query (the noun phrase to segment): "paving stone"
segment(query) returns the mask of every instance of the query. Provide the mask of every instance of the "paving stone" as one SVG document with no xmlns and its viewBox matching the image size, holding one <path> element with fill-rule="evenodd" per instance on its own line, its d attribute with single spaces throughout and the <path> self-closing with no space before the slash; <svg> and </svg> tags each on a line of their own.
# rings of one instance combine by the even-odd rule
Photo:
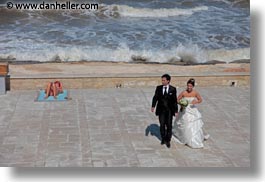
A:
<svg viewBox="0 0 265 182">
<path fill-rule="evenodd" d="M 210 138 L 206 141 L 203 149 L 193 149 L 172 140 L 170 149 L 160 145 L 160 138 L 158 118 L 150 112 L 151 102 L 154 92 L 154 87 L 149 88 L 91 89 L 70 90 L 73 100 L 65 102 L 34 102 L 36 91 L 12 91 L 0 97 L 0 166 L 72 167 L 198 167 L 250 167 L 250 89 L 246 87 L 200 87 L 196 88 L 203 97 L 203 101 L 198 107 L 202 114 L 204 125 L 204 131 L 210 134 Z M 179 92 L 185 88 L 177 88 Z"/>
</svg>

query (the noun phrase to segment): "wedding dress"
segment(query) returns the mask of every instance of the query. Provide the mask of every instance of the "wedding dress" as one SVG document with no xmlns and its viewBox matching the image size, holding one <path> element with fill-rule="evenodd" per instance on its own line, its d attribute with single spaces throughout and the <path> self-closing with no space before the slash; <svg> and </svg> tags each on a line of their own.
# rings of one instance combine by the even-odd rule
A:
<svg viewBox="0 0 265 182">
<path fill-rule="evenodd" d="M 173 136 L 173 137 L 177 142 L 188 145 L 192 148 L 202 148 L 204 147 L 203 140 L 208 139 L 209 135 L 204 136 L 204 134 L 202 128 L 204 124 L 202 120 L 201 114 L 198 110 L 196 106 L 191 104 L 191 102 L 196 98 L 194 97 L 184 97 L 189 103 L 187 107 L 181 112 L 180 111 L 178 115 L 175 119 L 172 130 Z"/>
</svg>

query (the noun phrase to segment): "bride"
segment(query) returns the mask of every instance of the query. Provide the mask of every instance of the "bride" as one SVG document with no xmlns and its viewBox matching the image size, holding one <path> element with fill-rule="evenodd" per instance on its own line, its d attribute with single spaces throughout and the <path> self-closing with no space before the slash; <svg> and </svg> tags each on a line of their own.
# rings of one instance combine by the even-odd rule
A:
<svg viewBox="0 0 265 182">
<path fill-rule="evenodd" d="M 193 89 L 195 84 L 195 80 L 192 78 L 188 80 L 187 84 L 187 88 L 185 91 L 181 92 L 177 99 L 178 103 L 182 98 L 186 99 L 189 103 L 187 107 L 181 107 L 181 109 L 174 122 L 173 128 L 172 130 L 174 138 L 179 142 L 183 144 L 185 144 L 191 147 L 192 148 L 204 148 L 203 141 L 209 138 L 209 135 L 204 135 L 202 128 L 204 123 L 203 122 L 201 118 L 201 114 L 198 110 L 196 106 L 196 104 L 202 103 L 202 99 L 200 95 L 197 91 Z"/>
</svg>

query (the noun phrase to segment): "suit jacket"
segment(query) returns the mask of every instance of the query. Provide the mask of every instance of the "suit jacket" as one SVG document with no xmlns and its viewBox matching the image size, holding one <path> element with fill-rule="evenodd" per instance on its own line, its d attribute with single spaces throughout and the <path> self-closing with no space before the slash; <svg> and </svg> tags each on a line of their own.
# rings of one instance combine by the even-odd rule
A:
<svg viewBox="0 0 265 182">
<path fill-rule="evenodd" d="M 161 112 L 166 109 L 170 109 L 170 110 L 173 116 L 174 115 L 178 112 L 177 96 L 177 92 L 176 88 L 170 85 L 169 86 L 168 93 L 165 97 L 163 94 L 163 85 L 160 85 L 156 87 L 155 95 L 153 96 L 152 103 L 152 107 L 155 107 L 156 105 L 156 115 L 160 115 Z"/>
</svg>

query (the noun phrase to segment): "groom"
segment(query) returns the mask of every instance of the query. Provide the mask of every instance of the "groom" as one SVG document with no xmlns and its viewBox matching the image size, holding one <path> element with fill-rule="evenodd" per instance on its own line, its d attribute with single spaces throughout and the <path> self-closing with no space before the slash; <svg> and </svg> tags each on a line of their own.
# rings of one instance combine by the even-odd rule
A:
<svg viewBox="0 0 265 182">
<path fill-rule="evenodd" d="M 161 76 L 162 80 L 162 85 L 158 86 L 157 86 L 154 97 L 153 96 L 151 112 L 155 112 L 154 111 L 156 105 L 156 114 L 159 118 L 160 126 L 160 133 L 162 138 L 161 143 L 161 145 L 166 144 L 167 147 L 170 148 L 170 144 L 172 133 L 172 120 L 174 115 L 178 113 L 178 109 L 177 98 L 176 99 L 177 92 L 176 88 L 172 86 L 169 84 L 171 79 L 170 75 L 166 74 L 165 74 Z"/>
</svg>

